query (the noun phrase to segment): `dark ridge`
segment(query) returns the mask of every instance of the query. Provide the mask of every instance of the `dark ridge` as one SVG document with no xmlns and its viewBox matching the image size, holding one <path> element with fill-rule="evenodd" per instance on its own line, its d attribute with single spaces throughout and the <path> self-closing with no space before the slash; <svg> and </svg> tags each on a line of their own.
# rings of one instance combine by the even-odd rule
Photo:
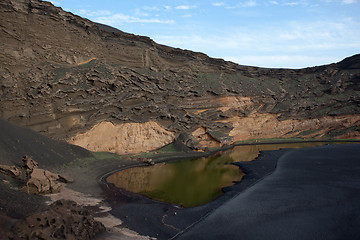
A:
<svg viewBox="0 0 360 240">
<path fill-rule="evenodd" d="M 339 68 L 344 69 L 359 69 L 360 67 L 360 54 L 357 54 L 350 57 L 348 57 L 341 61 L 336 64 Z M 358 80 L 360 80 L 359 78 Z"/>
</svg>

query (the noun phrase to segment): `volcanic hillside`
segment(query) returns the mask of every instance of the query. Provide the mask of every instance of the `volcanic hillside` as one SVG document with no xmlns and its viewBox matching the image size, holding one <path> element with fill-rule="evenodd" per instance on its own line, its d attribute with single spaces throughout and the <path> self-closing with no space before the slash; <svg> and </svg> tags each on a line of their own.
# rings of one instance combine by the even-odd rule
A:
<svg viewBox="0 0 360 240">
<path fill-rule="evenodd" d="M 93 151 L 111 151 L 119 154 L 152 150 L 172 142 L 177 139 L 192 149 L 203 149 L 246 139 L 303 137 L 360 138 L 360 55 L 355 55 L 335 64 L 296 70 L 286 69 L 271 69 L 243 66 L 206 56 L 205 54 L 159 45 L 147 37 L 132 35 L 104 25 L 95 23 L 55 7 L 51 3 L 37 0 L 1 0 L 0 8 L 0 117 L 20 126 L 27 126 L 47 136 L 79 145 Z"/>
</svg>

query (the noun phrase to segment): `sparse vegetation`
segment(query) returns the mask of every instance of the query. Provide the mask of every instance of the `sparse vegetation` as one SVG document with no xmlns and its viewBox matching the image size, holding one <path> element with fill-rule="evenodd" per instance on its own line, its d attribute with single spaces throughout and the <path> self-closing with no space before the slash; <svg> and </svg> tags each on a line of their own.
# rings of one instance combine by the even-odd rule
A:
<svg viewBox="0 0 360 240">
<path fill-rule="evenodd" d="M 178 152 L 180 151 L 176 150 L 173 143 L 169 144 L 155 151 L 158 153 L 171 153 Z"/>
<path fill-rule="evenodd" d="M 87 164 L 91 162 L 96 161 L 111 160 L 109 159 L 123 161 L 125 160 L 125 156 L 114 154 L 116 153 L 106 152 L 92 152 L 93 156 L 79 159 L 73 161 L 67 164 L 63 164 L 61 167 L 61 168 L 65 168 L 69 167 L 73 168 L 74 167 L 83 167 L 87 166 Z"/>
<path fill-rule="evenodd" d="M 318 132 L 322 130 L 320 129 L 313 129 L 311 130 L 307 130 L 302 132 L 297 135 L 299 137 L 310 135 Z"/>
<path fill-rule="evenodd" d="M 55 74 L 54 78 L 54 82 L 56 82 L 66 77 L 66 69 L 64 68 L 57 68 L 53 70 L 54 74 Z"/>
<path fill-rule="evenodd" d="M 199 73 L 197 76 L 197 81 L 198 81 L 203 84 L 211 88 L 215 88 L 220 86 L 219 75 L 220 74 L 204 73 Z"/>
</svg>

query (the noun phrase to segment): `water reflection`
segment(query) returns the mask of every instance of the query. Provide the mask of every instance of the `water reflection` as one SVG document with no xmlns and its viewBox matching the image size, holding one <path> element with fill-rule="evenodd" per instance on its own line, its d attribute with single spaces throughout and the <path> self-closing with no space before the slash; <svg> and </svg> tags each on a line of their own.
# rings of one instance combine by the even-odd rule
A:
<svg viewBox="0 0 360 240">
<path fill-rule="evenodd" d="M 235 161 L 227 155 L 219 155 L 206 158 L 194 159 L 158 164 L 148 167 L 136 167 L 118 172 L 108 177 L 107 181 L 114 184 L 118 187 L 137 193 L 143 194 L 157 200 L 179 204 L 186 207 L 190 207 L 200 205 L 212 200 L 222 194 L 221 189 L 226 186 L 232 185 L 234 181 L 240 181 L 243 175 L 242 171 L 238 167 L 228 164 Z"/>
<path fill-rule="evenodd" d="M 229 163 L 240 161 L 250 161 L 256 158 L 260 151 L 269 150 L 276 150 L 282 148 L 298 148 L 324 145 L 325 143 L 294 143 L 292 144 L 277 144 L 259 145 L 237 146 L 230 150 L 210 157 L 204 158 L 187 160 L 158 164 L 148 167 L 136 167 L 118 172 L 108 177 L 107 181 L 127 190 L 145 195 L 151 198 L 162 201 L 179 204 L 185 207 L 191 207 L 201 205 L 210 201 L 221 195 L 223 187 L 232 185 L 234 181 L 240 181 L 244 174 L 239 168 Z"/>
</svg>

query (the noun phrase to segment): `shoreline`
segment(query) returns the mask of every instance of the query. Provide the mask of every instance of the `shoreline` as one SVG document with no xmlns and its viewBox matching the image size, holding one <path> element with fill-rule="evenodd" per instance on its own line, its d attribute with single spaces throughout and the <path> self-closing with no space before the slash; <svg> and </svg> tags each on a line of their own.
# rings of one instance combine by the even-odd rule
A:
<svg viewBox="0 0 360 240">
<path fill-rule="evenodd" d="M 152 237 L 167 238 L 176 236 L 199 221 L 226 202 L 250 187 L 261 181 L 265 177 L 271 174 L 276 168 L 277 162 L 280 157 L 287 152 L 295 150 L 291 149 L 272 150 L 262 152 L 255 160 L 248 162 L 238 162 L 234 164 L 243 170 L 246 174 L 242 181 L 235 183 L 234 185 L 223 188 L 223 194 L 211 202 L 194 208 L 183 208 L 170 203 L 159 202 L 138 194 L 119 189 L 112 185 L 106 182 L 106 178 L 113 173 L 126 169 L 134 167 L 147 166 L 147 163 L 138 162 L 126 164 L 121 167 L 105 173 L 98 177 L 98 182 L 105 193 L 105 200 L 108 200 L 110 204 L 117 201 L 122 202 L 123 206 L 117 207 L 117 204 L 113 204 L 111 214 L 119 218 L 123 221 L 123 226 L 131 229 L 142 235 L 150 235 L 153 233 Z M 330 143 L 340 142 L 349 143 L 359 143 L 360 141 L 347 140 L 343 141 L 335 140 L 325 141 L 294 141 L 268 142 L 243 143 L 228 145 L 212 151 L 200 153 L 190 153 L 178 155 L 179 153 L 169 155 L 165 157 L 160 155 L 158 159 L 151 156 L 155 164 L 159 163 L 201 157 L 205 157 L 213 155 L 221 151 L 229 150 L 236 146 L 274 144 L 319 142 Z M 151 230 L 149 226 L 143 226 L 149 223 L 140 223 L 139 215 L 149 215 L 146 213 L 153 213 L 153 217 L 149 217 L 152 221 L 153 228 L 163 231 L 162 235 L 156 235 L 155 231 Z M 141 209 L 144 204 L 150 206 L 154 209 Z M 178 216 L 184 218 L 181 220 L 175 220 L 173 216 Z M 135 222 L 128 219 L 130 218 L 138 219 Z M 156 222 L 155 218 L 161 218 L 161 221 Z M 162 212 L 158 209 L 168 209 Z M 141 231 L 144 227 L 147 231 Z M 263 169 L 264 164 L 268 165 Z"/>
<path fill-rule="evenodd" d="M 179 152 L 171 153 L 166 156 L 162 158 L 161 154 L 153 156 L 151 158 L 155 164 L 168 162 L 180 160 L 185 160 L 194 158 L 209 157 L 218 153 L 222 151 L 226 151 L 232 149 L 237 146 L 265 145 L 278 144 L 285 144 L 308 143 L 344 143 L 348 144 L 355 143 L 360 143 L 360 140 L 353 139 L 349 140 L 345 139 L 341 139 L 337 140 L 292 140 L 266 141 L 254 142 L 234 143 L 230 145 L 223 145 L 223 146 L 207 152 L 189 152 L 191 153 L 183 152 Z M 148 164 L 139 161 L 134 163 L 130 163 L 127 165 L 120 167 L 122 168 L 115 169 L 105 173 L 97 179 L 101 184 L 107 185 L 106 178 L 112 174 L 117 172 L 131 168 L 136 167 L 148 166 Z M 148 153 L 156 151 L 154 150 Z M 162 159 L 156 159 L 160 157 Z M 147 158 L 146 156 L 142 158 Z M 181 156 L 177 155 L 181 154 Z"/>
<path fill-rule="evenodd" d="M 161 163 L 196 158 L 206 157 L 240 146 L 275 144 L 308 143 L 317 142 L 332 143 L 336 142 L 343 143 L 359 143 L 360 140 L 311 140 L 307 141 L 301 140 L 281 140 L 273 141 L 266 140 L 259 142 L 236 143 L 231 145 L 225 145 L 220 148 L 213 148 L 205 152 L 168 152 L 169 147 L 166 151 L 156 150 L 149 153 L 133 155 L 119 155 L 108 153 L 87 153 L 79 148 L 71 147 L 72 154 L 77 153 L 79 158 L 68 161 L 61 165 L 50 164 L 43 166 L 54 172 L 69 177 L 75 181 L 67 184 L 63 191 L 58 194 L 39 196 L 34 196 L 39 203 L 48 205 L 50 197 L 52 202 L 57 199 L 63 199 L 74 200 L 94 212 L 94 216 L 107 227 L 107 232 L 100 235 L 97 239 L 110 239 L 122 237 L 129 239 L 150 239 L 154 237 L 161 239 L 169 239 L 175 237 L 191 228 L 217 209 L 240 193 L 258 183 L 265 177 L 269 175 L 275 170 L 278 159 L 284 154 L 294 149 L 268 150 L 262 151 L 254 161 L 233 163 L 242 169 L 246 174 L 241 181 L 222 189 L 224 193 L 213 201 L 198 207 L 186 208 L 173 204 L 156 201 L 144 196 L 119 189 L 106 182 L 107 176 L 123 169 L 140 166 L 148 166 L 141 159 L 150 158 L 156 163 Z M 29 208 L 29 213 L 36 211 Z M 45 158 L 40 160 L 45 163 Z M 21 220 L 16 218 L 11 221 Z M 15 195 L 20 196 L 20 192 Z"/>
<path fill-rule="evenodd" d="M 176 238 L 179 239 L 216 239 L 220 238 L 235 239 L 240 236 L 244 240 L 259 239 L 317 239 L 321 238 L 332 239 L 359 239 L 360 231 L 357 227 L 360 221 L 360 209 L 356 203 L 360 200 L 360 190 L 359 186 L 360 180 L 360 144 L 347 144 L 345 145 L 332 145 L 298 149 L 286 152 L 277 161 L 276 170 L 255 184 L 247 188 L 212 212 L 198 223 Z"/>
</svg>

